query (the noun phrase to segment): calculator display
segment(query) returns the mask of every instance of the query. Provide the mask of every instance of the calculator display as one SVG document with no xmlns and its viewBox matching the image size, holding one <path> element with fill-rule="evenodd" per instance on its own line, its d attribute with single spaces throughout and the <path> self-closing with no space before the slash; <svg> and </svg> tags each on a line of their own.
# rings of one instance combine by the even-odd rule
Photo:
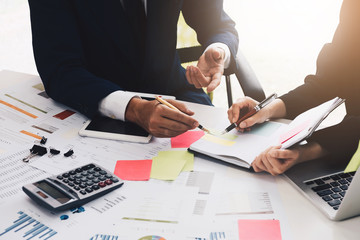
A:
<svg viewBox="0 0 360 240">
<path fill-rule="evenodd" d="M 44 181 L 41 181 L 34 183 L 35 186 L 42 190 L 50 196 L 62 204 L 67 202 L 72 199 L 67 195 L 55 188 L 46 182 Z M 46 195 L 45 195 L 40 192 L 38 192 L 39 195 L 46 198 Z"/>
</svg>

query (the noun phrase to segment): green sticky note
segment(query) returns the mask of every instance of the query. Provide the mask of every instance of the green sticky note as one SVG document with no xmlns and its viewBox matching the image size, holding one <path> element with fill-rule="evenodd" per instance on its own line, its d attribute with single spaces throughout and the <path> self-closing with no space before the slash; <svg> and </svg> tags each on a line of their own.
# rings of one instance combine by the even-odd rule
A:
<svg viewBox="0 0 360 240">
<path fill-rule="evenodd" d="M 358 167 L 359 169 L 360 163 L 360 143 L 359 141 L 359 145 L 357 150 L 351 159 L 349 163 L 344 171 L 345 173 L 357 171 Z"/>
<path fill-rule="evenodd" d="M 153 162 L 150 177 L 153 178 L 163 180 L 175 180 L 180 173 L 184 169 L 185 165 L 187 170 L 194 165 L 191 162 L 191 154 L 186 151 L 160 151 L 157 156 L 153 158 Z M 193 163 L 193 155 L 192 157 L 192 161 Z"/>
</svg>

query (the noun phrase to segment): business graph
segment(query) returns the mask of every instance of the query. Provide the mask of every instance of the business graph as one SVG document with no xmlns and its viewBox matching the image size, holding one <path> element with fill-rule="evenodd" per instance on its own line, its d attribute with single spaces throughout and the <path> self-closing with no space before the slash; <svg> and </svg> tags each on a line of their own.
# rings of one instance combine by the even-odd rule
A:
<svg viewBox="0 0 360 240">
<path fill-rule="evenodd" d="M 19 210 L 18 215 L 18 219 L 12 222 L 10 226 L 4 229 L 5 230 L 0 229 L 0 238 L 4 237 L 4 239 L 18 239 L 22 238 L 28 240 L 32 239 L 33 240 L 37 239 L 46 240 L 52 239 L 58 233 L 52 229 L 23 212 Z"/>
</svg>

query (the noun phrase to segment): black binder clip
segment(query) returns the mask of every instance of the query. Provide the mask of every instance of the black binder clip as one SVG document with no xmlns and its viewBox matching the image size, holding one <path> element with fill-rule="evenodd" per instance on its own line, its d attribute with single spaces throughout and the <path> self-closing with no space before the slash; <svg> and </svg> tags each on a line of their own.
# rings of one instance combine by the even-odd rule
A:
<svg viewBox="0 0 360 240">
<path fill-rule="evenodd" d="M 65 157 L 70 157 L 74 159 L 75 158 L 77 157 L 74 155 L 74 151 L 71 149 L 65 153 L 64 154 Z"/>
<path fill-rule="evenodd" d="M 35 141 L 35 143 L 40 143 L 41 145 L 45 145 L 48 139 L 47 138 L 43 136 L 40 141 L 38 140 Z"/>
<path fill-rule="evenodd" d="M 33 146 L 30 150 L 30 155 L 24 158 L 23 161 L 24 162 L 28 163 L 30 159 L 35 156 L 42 156 L 46 154 L 47 153 L 47 149 L 45 147 L 38 145 L 33 145 Z"/>
<path fill-rule="evenodd" d="M 59 154 L 60 152 L 60 151 L 54 148 L 50 147 L 49 153 L 50 152 L 48 156 L 50 158 L 54 156 Z"/>
</svg>

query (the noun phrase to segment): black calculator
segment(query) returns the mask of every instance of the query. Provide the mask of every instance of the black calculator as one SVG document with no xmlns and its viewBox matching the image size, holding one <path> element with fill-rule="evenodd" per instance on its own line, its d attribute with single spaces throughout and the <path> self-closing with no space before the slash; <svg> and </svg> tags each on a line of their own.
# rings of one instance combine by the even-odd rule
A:
<svg viewBox="0 0 360 240">
<path fill-rule="evenodd" d="M 44 179 L 34 183 L 23 186 L 23 191 L 32 199 L 41 205 L 53 211 L 58 211 L 65 210 L 80 206 L 109 192 L 123 185 L 123 181 L 113 174 L 96 164 L 92 163 L 55 176 Z"/>
</svg>

